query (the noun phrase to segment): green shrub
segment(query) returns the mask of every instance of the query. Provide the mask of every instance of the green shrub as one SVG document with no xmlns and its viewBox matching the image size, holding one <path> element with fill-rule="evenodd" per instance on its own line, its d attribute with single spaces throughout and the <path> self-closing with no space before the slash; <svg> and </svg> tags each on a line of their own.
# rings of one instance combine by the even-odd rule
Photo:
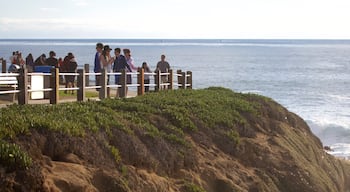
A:
<svg viewBox="0 0 350 192">
<path fill-rule="evenodd" d="M 143 96 L 125 99 L 106 99 L 98 102 L 94 101 L 67 103 L 55 105 L 12 105 L 8 107 L 0 109 L 0 138 L 13 138 L 20 134 L 26 134 L 30 133 L 30 129 L 42 129 L 61 132 L 73 136 L 84 136 L 87 131 L 95 132 L 100 131 L 105 131 L 108 136 L 113 137 L 113 129 L 119 129 L 128 134 L 134 134 L 135 129 L 145 130 L 141 132 L 154 138 L 159 137 L 174 143 L 186 144 L 186 133 L 196 132 L 203 128 L 208 129 L 218 129 L 225 128 L 223 136 L 226 136 L 239 143 L 239 136 L 235 127 L 247 123 L 244 114 L 258 114 L 259 102 L 255 102 L 255 97 L 262 97 L 257 95 L 236 93 L 228 89 L 215 87 L 210 88 L 197 90 L 170 90 L 150 93 Z"/>
<path fill-rule="evenodd" d="M 185 191 L 188 192 L 205 192 L 205 190 L 199 186 L 193 183 L 187 182 L 185 185 Z"/>
<path fill-rule="evenodd" d="M 7 168 L 8 170 L 25 169 L 31 166 L 32 162 L 32 160 L 28 155 L 27 153 L 23 152 L 19 146 L 15 144 L 4 142 L 6 141 L 0 140 L 0 164 Z"/>
</svg>

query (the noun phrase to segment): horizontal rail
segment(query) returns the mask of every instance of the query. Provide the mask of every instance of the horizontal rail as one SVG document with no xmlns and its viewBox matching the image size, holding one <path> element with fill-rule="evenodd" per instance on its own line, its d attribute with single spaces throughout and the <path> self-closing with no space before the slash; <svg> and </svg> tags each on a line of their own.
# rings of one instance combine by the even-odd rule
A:
<svg viewBox="0 0 350 192">
<path fill-rule="evenodd" d="M 17 90 L 0 91 L 0 94 L 18 93 L 18 104 L 24 104 L 28 103 L 28 94 L 35 92 L 51 92 L 49 96 L 51 105 L 58 103 L 59 97 L 59 91 L 77 91 L 77 100 L 80 101 L 84 100 L 86 90 L 96 89 L 100 99 L 108 98 L 110 93 L 108 90 L 113 89 L 113 90 L 118 89 L 116 96 L 122 97 L 126 97 L 128 88 L 137 88 L 137 95 L 143 95 L 145 91 L 149 91 L 149 87 L 153 87 L 156 92 L 162 89 L 173 89 L 174 87 L 181 88 L 192 88 L 192 72 L 182 72 L 179 70 L 174 74 L 172 69 L 168 72 L 162 73 L 160 71 L 150 72 L 146 72 L 140 68 L 136 71 L 131 72 L 127 71 L 117 72 L 107 72 L 104 68 L 102 72 L 96 73 L 91 73 L 87 70 L 90 68 L 85 66 L 84 69 L 80 69 L 75 72 L 59 72 L 59 69 L 53 68 L 51 69 L 51 73 L 28 73 L 26 69 L 20 69 L 20 73 L 6 73 L 0 74 L 0 81 L 2 77 L 2 83 L 10 87 L 11 83 L 18 86 L 12 88 Z M 74 76 L 77 83 L 76 87 L 64 88 L 58 86 L 61 81 L 60 76 Z M 45 78 L 43 83 L 44 88 L 40 87 L 37 89 L 30 88 L 29 81 L 32 76 L 37 76 L 50 77 L 49 79 Z M 100 85 L 89 86 L 91 76 L 100 76 L 100 78 L 96 79 Z M 119 76 L 119 82 L 115 83 L 109 78 L 112 76 Z M 166 82 L 162 82 L 163 77 L 165 77 L 170 81 Z M 130 76 L 133 83 L 128 83 Z M 45 81 L 50 81 L 49 86 Z M 46 93 L 44 97 L 47 97 Z"/>
<path fill-rule="evenodd" d="M 19 90 L 9 90 L 7 91 L 0 91 L 0 95 L 5 94 L 19 93 L 21 91 Z"/>
</svg>

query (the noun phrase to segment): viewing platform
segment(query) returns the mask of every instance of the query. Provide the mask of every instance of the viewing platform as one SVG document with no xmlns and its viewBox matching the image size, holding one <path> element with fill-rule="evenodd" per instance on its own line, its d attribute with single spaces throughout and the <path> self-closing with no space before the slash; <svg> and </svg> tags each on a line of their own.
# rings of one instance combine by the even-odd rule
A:
<svg viewBox="0 0 350 192">
<path fill-rule="evenodd" d="M 132 97 L 145 94 L 145 88 L 148 87 L 150 92 L 155 91 L 178 89 L 192 89 L 192 71 L 184 72 L 178 69 L 175 73 L 172 69 L 167 73 L 162 73 L 158 70 L 147 74 L 141 67 L 135 72 L 126 72 L 124 69 L 122 72 L 108 73 L 105 69 L 100 73 L 93 73 L 89 72 L 89 64 L 85 64 L 83 69 L 78 69 L 76 73 L 60 73 L 58 68 L 52 68 L 46 65 L 46 71 L 29 73 L 26 68 L 21 68 L 18 73 L 0 73 L 0 104 L 5 105 L 15 103 L 20 105 L 29 104 L 56 104 L 64 102 L 68 102 L 92 100 L 101 100 L 107 98 L 113 98 L 118 97 L 123 98 L 128 97 Z M 75 87 L 69 88 L 60 85 L 60 76 L 75 76 L 76 80 Z M 60 91 L 76 91 L 76 94 L 60 98 Z M 95 79 L 95 76 L 100 76 L 100 85 L 96 86 L 94 81 L 90 81 L 90 79 Z M 120 83 L 115 85 L 114 81 L 114 75 L 120 75 Z M 144 84 L 145 75 L 150 78 L 150 83 Z M 169 81 L 163 83 L 160 81 L 165 75 Z M 129 75 L 132 79 L 132 83 L 126 82 Z M 6 61 L 2 60 L 3 66 L 6 65 Z M 86 97 L 88 92 L 89 97 Z"/>
</svg>

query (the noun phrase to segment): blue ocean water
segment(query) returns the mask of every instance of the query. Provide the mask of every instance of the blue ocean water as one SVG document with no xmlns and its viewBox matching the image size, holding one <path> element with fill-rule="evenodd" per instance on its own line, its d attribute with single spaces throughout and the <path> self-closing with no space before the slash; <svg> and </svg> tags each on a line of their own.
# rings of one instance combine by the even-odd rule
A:
<svg viewBox="0 0 350 192">
<path fill-rule="evenodd" d="M 350 40 L 166 40 L 155 39 L 147 40 L 133 40 L 125 39 L 121 40 L 107 39 L 66 39 L 54 40 L 50 39 L 28 40 L 23 39 L 15 40 L 0 40 L 0 57 L 8 59 L 12 52 L 18 50 L 25 56 L 31 53 L 36 57 L 43 53 L 48 54 L 50 50 L 54 50 L 58 57 L 63 57 L 69 52 L 74 53 L 81 68 L 85 63 L 93 64 L 96 43 L 101 42 L 113 48 L 130 48 L 135 62 L 139 67 L 144 60 L 154 69 L 156 64 L 160 59 L 160 54 L 165 54 L 172 68 L 193 71 L 193 88 L 203 88 L 211 86 L 219 86 L 226 87 L 238 92 L 251 92 L 270 97 L 301 117 L 306 121 L 316 135 L 322 140 L 323 144 L 331 146 L 336 150 L 334 154 L 338 156 L 350 156 L 350 61 Z"/>
</svg>

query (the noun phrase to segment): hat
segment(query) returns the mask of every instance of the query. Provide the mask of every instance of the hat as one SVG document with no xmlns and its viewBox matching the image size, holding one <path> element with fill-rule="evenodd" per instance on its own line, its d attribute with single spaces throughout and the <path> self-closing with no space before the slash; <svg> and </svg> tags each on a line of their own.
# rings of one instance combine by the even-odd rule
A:
<svg viewBox="0 0 350 192">
<path fill-rule="evenodd" d="M 105 50 L 113 50 L 108 46 L 110 45 L 106 45 L 102 48 Z"/>
</svg>

